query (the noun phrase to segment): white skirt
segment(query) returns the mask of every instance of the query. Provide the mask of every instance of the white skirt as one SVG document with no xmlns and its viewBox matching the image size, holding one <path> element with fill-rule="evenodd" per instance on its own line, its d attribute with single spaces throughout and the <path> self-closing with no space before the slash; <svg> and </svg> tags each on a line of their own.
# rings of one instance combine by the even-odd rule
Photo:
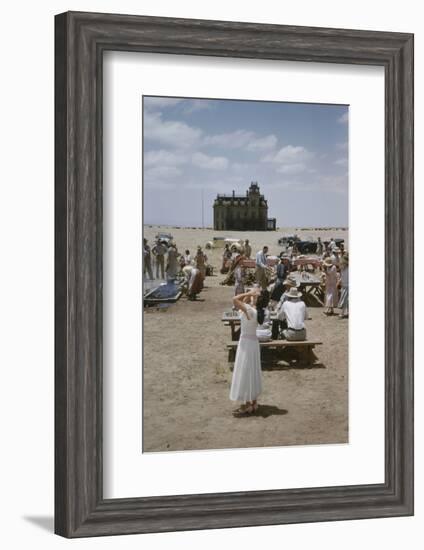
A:
<svg viewBox="0 0 424 550">
<path fill-rule="evenodd" d="M 237 349 L 230 392 L 230 399 L 233 401 L 243 401 L 243 402 L 256 400 L 262 389 L 261 367 L 260 350 L 259 341 L 253 337 L 244 337 L 241 335 Z"/>
</svg>

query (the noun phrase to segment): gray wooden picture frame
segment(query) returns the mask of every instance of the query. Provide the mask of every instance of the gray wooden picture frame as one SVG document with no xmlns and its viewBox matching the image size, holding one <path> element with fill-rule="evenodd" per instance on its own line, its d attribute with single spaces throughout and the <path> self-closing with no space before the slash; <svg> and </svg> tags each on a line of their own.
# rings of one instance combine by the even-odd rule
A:
<svg viewBox="0 0 424 550">
<path fill-rule="evenodd" d="M 67 537 L 77 537 L 324 521 L 413 515 L 413 34 L 317 28 L 88 13 L 69 12 L 55 16 L 55 402 L 55 533 Z M 239 492 L 104 500 L 102 486 L 102 142 L 102 55 L 105 50 L 117 50 L 259 59 L 287 60 L 384 66 L 385 73 L 385 259 L 385 480 L 383 484 Z"/>
</svg>

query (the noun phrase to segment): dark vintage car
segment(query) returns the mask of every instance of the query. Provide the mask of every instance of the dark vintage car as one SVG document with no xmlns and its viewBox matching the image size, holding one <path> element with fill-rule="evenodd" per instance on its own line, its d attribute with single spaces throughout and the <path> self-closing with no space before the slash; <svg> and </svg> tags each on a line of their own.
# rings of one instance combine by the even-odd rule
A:
<svg viewBox="0 0 424 550">
<path fill-rule="evenodd" d="M 315 239 L 305 240 L 300 239 L 297 235 L 290 235 L 288 236 L 283 236 L 278 240 L 278 244 L 284 248 L 285 250 L 289 247 L 295 244 L 300 254 L 305 254 L 316 253 L 317 249 L 317 242 Z M 344 243 L 344 239 L 338 238 L 333 239 L 338 247 L 339 246 Z M 322 241 L 324 245 L 328 245 L 330 241 L 326 240 Z"/>
<path fill-rule="evenodd" d="M 167 246 L 169 246 L 173 240 L 173 236 L 169 233 L 158 233 L 154 239 L 163 243 Z"/>
</svg>

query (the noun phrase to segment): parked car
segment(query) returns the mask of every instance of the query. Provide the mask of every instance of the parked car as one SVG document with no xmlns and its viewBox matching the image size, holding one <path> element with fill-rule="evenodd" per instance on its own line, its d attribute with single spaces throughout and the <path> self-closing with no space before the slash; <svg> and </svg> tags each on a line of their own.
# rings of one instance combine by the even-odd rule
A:
<svg viewBox="0 0 424 550">
<path fill-rule="evenodd" d="M 286 250 L 289 246 L 293 246 L 295 244 L 300 254 L 306 255 L 312 253 L 316 253 L 317 249 L 317 241 L 312 238 L 303 240 L 296 235 L 286 235 L 288 236 L 283 236 L 278 240 L 278 244 Z M 344 239 L 340 238 L 335 238 L 334 240 L 337 246 L 344 243 Z M 328 245 L 330 241 L 326 240 L 322 242 L 324 245 Z"/>
<path fill-rule="evenodd" d="M 169 247 L 169 246 L 173 240 L 173 236 L 171 234 L 167 233 L 158 233 L 155 238 L 155 239 L 160 241 L 164 243 L 165 245 Z"/>
</svg>

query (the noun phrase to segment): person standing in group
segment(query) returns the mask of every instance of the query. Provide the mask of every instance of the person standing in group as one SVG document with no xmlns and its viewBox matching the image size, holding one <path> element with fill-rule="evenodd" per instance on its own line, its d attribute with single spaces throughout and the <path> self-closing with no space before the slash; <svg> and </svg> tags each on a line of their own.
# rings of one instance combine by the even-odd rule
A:
<svg viewBox="0 0 424 550">
<path fill-rule="evenodd" d="M 191 260 L 192 260 L 189 249 L 185 250 L 184 261 L 185 265 L 191 265 Z"/>
<path fill-rule="evenodd" d="M 244 245 L 244 255 L 246 258 L 250 258 L 251 257 L 252 249 L 251 247 L 248 239 L 246 239 Z"/>
<path fill-rule="evenodd" d="M 336 246 L 332 249 L 332 253 L 330 257 L 333 263 L 336 267 L 339 267 L 340 259 L 340 248 Z"/>
<path fill-rule="evenodd" d="M 330 253 L 332 253 L 334 248 L 337 246 L 335 241 L 333 237 L 332 237 L 328 245 L 328 249 Z"/>
<path fill-rule="evenodd" d="M 317 240 L 317 245 L 316 252 L 318 256 L 322 256 L 324 251 L 323 246 L 322 240 L 319 236 Z"/>
<path fill-rule="evenodd" d="M 202 249 L 200 245 L 197 248 L 197 252 L 195 257 L 195 261 L 196 267 L 199 271 L 201 275 L 202 279 L 202 286 L 206 276 L 206 266 L 207 258 Z"/>
<path fill-rule="evenodd" d="M 179 270 L 178 263 L 178 252 L 175 244 L 173 242 L 168 249 L 166 269 L 167 280 L 174 280 L 176 277 Z"/>
<path fill-rule="evenodd" d="M 239 254 L 234 261 L 233 267 L 233 271 L 235 283 L 235 295 L 239 295 L 245 292 L 244 280 L 245 274 L 245 270 L 242 263 L 244 258 L 244 255 Z"/>
<path fill-rule="evenodd" d="M 154 279 L 152 270 L 151 259 L 151 252 L 149 244 L 148 246 L 148 241 L 145 237 L 143 240 L 143 260 L 144 258 L 143 274 L 145 275 L 147 271 L 150 280 Z"/>
<path fill-rule="evenodd" d="M 256 265 L 255 278 L 257 282 L 261 287 L 264 291 L 267 287 L 267 260 L 266 258 L 268 250 L 268 246 L 264 246 L 262 250 L 257 252 L 256 257 Z"/>
<path fill-rule="evenodd" d="M 256 332 L 258 325 L 263 323 L 265 315 L 265 309 L 269 301 L 269 293 L 265 289 L 260 292 L 256 289 L 245 293 L 239 294 L 233 298 L 233 306 L 241 312 L 241 321 L 240 337 L 237 348 L 230 392 L 230 401 L 241 401 L 242 405 L 233 412 L 237 415 L 247 415 L 256 412 L 258 408 L 257 399 L 262 390 L 261 362 L 259 340 Z"/>
<path fill-rule="evenodd" d="M 157 239 L 155 246 L 153 247 L 152 252 L 154 255 L 156 263 L 156 278 L 160 278 L 164 279 L 165 275 L 164 270 L 165 272 L 165 256 L 167 249 L 164 243 Z"/>
<path fill-rule="evenodd" d="M 337 269 L 333 262 L 330 258 L 326 258 L 323 262 L 324 271 L 325 275 L 325 301 L 324 305 L 326 309 L 323 313 L 327 315 L 334 315 L 334 309 L 337 305 L 337 301 L 338 295 L 337 291 L 338 275 Z"/>
<path fill-rule="evenodd" d="M 232 254 L 228 243 L 226 243 L 224 247 L 223 253 L 222 256 L 222 263 L 221 270 L 220 270 L 222 274 L 227 273 L 229 269 L 229 261 L 231 260 Z"/>
<path fill-rule="evenodd" d="M 284 295 L 285 299 L 281 302 L 281 306 L 277 312 L 277 318 L 281 321 L 286 321 L 287 327 L 282 331 L 285 338 L 290 341 L 302 341 L 306 340 L 306 334 L 305 321 L 307 318 L 307 311 L 305 303 L 301 300 L 302 293 L 295 287 L 291 287 Z"/>
<path fill-rule="evenodd" d="M 289 271 L 289 267 L 290 259 L 280 254 L 279 262 L 276 267 L 276 280 L 273 289 L 271 293 L 271 302 L 279 302 L 280 299 L 284 291 L 284 282 Z"/>
<path fill-rule="evenodd" d="M 341 293 L 339 302 L 338 307 L 341 311 L 339 318 L 343 319 L 348 317 L 349 311 L 349 261 L 348 252 L 344 252 L 343 256 L 341 258 L 340 262 L 341 276 L 340 280 L 341 286 Z"/>
</svg>

